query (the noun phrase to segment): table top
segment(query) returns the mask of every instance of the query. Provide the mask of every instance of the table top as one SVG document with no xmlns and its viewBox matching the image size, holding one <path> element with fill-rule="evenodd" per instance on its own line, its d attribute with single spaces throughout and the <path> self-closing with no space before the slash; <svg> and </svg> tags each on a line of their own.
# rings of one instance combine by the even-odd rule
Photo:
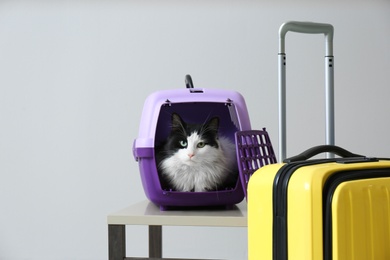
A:
<svg viewBox="0 0 390 260">
<path fill-rule="evenodd" d="M 222 208 L 193 209 L 160 211 L 160 207 L 149 201 L 145 200 L 136 204 L 132 205 L 109 215 L 108 214 L 107 221 L 109 225 L 150 225 L 173 226 L 204 226 L 227 227 L 247 227 L 247 205 L 245 200 L 239 204 L 235 205 L 230 209 Z"/>
</svg>

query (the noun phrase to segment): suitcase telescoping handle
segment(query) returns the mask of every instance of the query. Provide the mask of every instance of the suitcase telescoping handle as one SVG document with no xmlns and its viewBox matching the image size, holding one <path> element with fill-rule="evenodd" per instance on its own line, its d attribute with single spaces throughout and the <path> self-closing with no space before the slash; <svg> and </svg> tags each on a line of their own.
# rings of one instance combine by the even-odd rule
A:
<svg viewBox="0 0 390 260">
<path fill-rule="evenodd" d="M 279 84 L 279 160 L 282 161 L 286 158 L 286 64 L 285 41 L 285 36 L 288 31 L 313 34 L 325 34 L 325 45 L 326 49 L 325 54 L 325 88 L 326 110 L 326 145 L 334 145 L 334 75 L 333 64 L 334 60 L 333 53 L 333 26 L 329 24 L 308 22 L 303 22 L 291 21 L 282 24 L 279 30 L 279 52 L 278 56 L 279 58 L 278 62 L 279 76 L 278 80 Z M 327 157 L 333 157 L 333 155 L 328 153 Z"/>
<path fill-rule="evenodd" d="M 333 145 L 319 145 L 321 146 L 316 146 L 309 149 L 295 156 L 287 158 L 282 162 L 288 163 L 307 160 L 314 156 L 315 156 L 321 153 L 331 153 L 340 156 L 344 158 L 352 158 L 360 157 L 358 158 L 365 157 L 365 156 L 353 153 L 340 147 Z"/>
<path fill-rule="evenodd" d="M 288 31 L 300 33 L 311 34 L 325 34 L 325 44 L 326 56 L 333 56 L 333 34 L 334 30 L 332 25 L 328 24 L 320 23 L 306 22 L 290 21 L 282 24 L 279 30 L 280 41 L 279 42 L 279 53 L 285 53 L 285 36 Z"/>
</svg>

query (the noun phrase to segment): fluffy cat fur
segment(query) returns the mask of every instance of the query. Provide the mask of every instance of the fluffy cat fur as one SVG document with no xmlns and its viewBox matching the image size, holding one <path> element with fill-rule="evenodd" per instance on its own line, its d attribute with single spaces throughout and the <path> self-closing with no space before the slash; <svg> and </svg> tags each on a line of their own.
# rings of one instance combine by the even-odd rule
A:
<svg viewBox="0 0 390 260">
<path fill-rule="evenodd" d="M 172 189 L 178 191 L 191 192 L 189 191 L 200 192 L 230 188 L 234 188 L 238 175 L 235 150 L 235 145 L 227 138 L 222 136 L 218 136 L 219 118 L 217 117 L 212 118 L 203 124 L 191 124 L 184 122 L 178 114 L 172 113 L 171 131 L 166 141 L 156 148 L 156 160 L 163 188 Z"/>
</svg>

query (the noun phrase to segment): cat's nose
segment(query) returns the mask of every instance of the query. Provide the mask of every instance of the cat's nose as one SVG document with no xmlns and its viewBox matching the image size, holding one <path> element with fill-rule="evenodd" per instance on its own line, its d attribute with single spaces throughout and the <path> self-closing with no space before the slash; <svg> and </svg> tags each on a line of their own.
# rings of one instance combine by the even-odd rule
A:
<svg viewBox="0 0 390 260">
<path fill-rule="evenodd" d="M 195 155 L 193 153 L 189 153 L 188 156 L 190 159 Z"/>
</svg>

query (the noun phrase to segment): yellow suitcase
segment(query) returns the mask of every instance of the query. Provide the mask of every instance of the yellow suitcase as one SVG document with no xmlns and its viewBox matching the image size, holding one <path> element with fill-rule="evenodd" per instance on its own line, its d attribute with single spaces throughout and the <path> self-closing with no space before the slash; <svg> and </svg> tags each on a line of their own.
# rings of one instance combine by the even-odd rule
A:
<svg viewBox="0 0 390 260">
<path fill-rule="evenodd" d="M 363 157 L 349 152 L 339 147 L 330 145 L 323 145 L 308 150 L 295 158 L 287 159 L 288 163 L 267 165 L 257 170 L 251 177 L 248 184 L 248 252 L 249 260 L 304 260 L 331 259 L 336 260 L 359 259 L 363 260 L 372 259 L 390 259 L 390 160 Z M 304 160 L 323 152 L 328 152 L 343 156 L 340 158 Z"/>
<path fill-rule="evenodd" d="M 347 151 L 334 145 L 334 96 L 333 71 L 334 67 L 333 46 L 333 25 L 305 22 L 287 22 L 280 27 L 279 37 L 279 161 L 286 162 L 265 165 L 253 172 L 249 166 L 246 178 L 248 182 L 247 194 L 248 208 L 248 254 L 249 260 L 367 260 L 381 260 L 390 259 L 390 159 L 367 158 Z M 286 154 L 286 69 L 285 36 L 288 31 L 303 33 L 324 33 L 326 50 L 325 56 L 326 124 L 326 145 L 314 147 L 297 156 L 285 160 Z M 237 157 L 249 165 L 260 156 L 250 154 L 248 161 Z M 327 153 L 327 159 L 309 159 L 321 153 Z"/>
</svg>

